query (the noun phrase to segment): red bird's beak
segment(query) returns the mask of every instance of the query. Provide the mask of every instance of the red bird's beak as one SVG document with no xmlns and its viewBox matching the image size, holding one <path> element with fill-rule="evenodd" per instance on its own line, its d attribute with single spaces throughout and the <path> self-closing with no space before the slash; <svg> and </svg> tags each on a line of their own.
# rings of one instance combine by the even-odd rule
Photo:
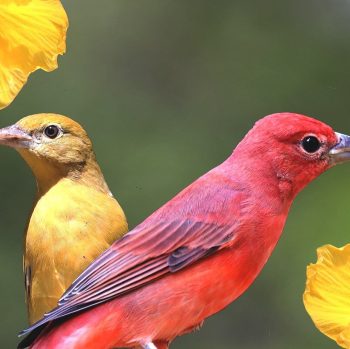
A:
<svg viewBox="0 0 350 349">
<path fill-rule="evenodd" d="M 350 136 L 335 132 L 338 139 L 338 143 L 332 148 L 330 149 L 329 154 L 332 163 L 334 164 L 338 164 L 346 162 L 350 160 Z"/>
<path fill-rule="evenodd" d="M 9 146 L 15 148 L 29 148 L 29 146 L 32 140 L 32 137 L 16 125 L 13 125 L 0 129 L 0 145 L 4 145 Z"/>
</svg>

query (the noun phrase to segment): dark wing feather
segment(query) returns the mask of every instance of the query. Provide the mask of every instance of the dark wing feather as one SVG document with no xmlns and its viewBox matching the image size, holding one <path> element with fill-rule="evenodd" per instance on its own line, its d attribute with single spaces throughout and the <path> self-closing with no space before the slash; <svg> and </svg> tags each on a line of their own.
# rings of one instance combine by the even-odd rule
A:
<svg viewBox="0 0 350 349">
<path fill-rule="evenodd" d="M 235 227 L 231 225 L 220 225 L 184 220 L 186 221 L 160 222 L 152 226 L 142 224 L 131 231 L 123 238 L 115 243 L 87 268 L 76 280 L 61 298 L 58 307 L 48 313 L 45 317 L 29 328 L 21 332 L 21 336 L 47 323 L 75 313 L 120 296 L 144 285 L 171 272 L 176 272 L 223 247 L 233 240 Z"/>
</svg>

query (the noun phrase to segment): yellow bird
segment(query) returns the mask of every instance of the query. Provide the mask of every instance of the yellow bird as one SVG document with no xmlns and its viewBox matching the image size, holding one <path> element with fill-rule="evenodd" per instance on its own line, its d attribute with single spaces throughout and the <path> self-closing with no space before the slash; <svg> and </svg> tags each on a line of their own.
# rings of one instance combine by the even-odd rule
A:
<svg viewBox="0 0 350 349">
<path fill-rule="evenodd" d="M 127 232 L 128 226 L 124 212 L 109 190 L 99 166 L 96 161 L 91 142 L 83 128 L 76 122 L 65 116 L 53 114 L 37 114 L 23 118 L 15 124 L 0 130 L 0 144 L 15 148 L 31 168 L 37 183 L 37 193 L 34 205 L 28 221 L 24 241 L 24 269 L 27 307 L 30 324 L 37 321 L 47 312 L 56 306 L 59 298 L 81 272 L 113 242 Z"/>
</svg>

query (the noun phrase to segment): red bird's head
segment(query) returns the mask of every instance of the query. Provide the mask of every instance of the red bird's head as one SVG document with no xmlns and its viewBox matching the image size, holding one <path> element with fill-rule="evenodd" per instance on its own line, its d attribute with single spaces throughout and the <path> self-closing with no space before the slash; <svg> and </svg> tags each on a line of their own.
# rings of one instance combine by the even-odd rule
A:
<svg viewBox="0 0 350 349">
<path fill-rule="evenodd" d="M 254 168 L 256 173 L 249 176 L 264 178 L 273 176 L 278 183 L 280 190 L 284 196 L 293 197 L 310 182 L 326 170 L 334 165 L 350 160 L 350 137 L 333 131 L 331 127 L 320 121 L 303 115 L 291 113 L 277 113 L 265 117 L 258 121 L 234 151 L 232 158 L 244 157 L 251 172 Z M 269 185 L 264 181 L 261 185 Z M 264 174 L 259 177 L 259 171 Z"/>
</svg>

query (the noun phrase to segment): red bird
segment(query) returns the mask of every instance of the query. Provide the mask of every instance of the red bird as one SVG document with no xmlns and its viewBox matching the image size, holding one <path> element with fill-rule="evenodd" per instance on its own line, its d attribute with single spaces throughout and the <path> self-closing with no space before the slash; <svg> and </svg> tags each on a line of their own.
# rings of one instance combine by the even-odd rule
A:
<svg viewBox="0 0 350 349">
<path fill-rule="evenodd" d="M 331 127 L 317 120 L 301 115 L 289 113 L 281 113 L 268 116 L 260 120 L 245 137 L 227 160 L 194 182 L 121 239 L 116 242 L 81 274 L 62 297 L 56 308 L 22 334 L 30 334 L 20 343 L 19 348 L 64 349 L 82 348 L 97 349 L 107 349 L 119 347 L 141 347 L 145 349 L 165 349 L 175 337 L 192 331 L 200 326 L 206 318 L 223 309 L 243 293 L 252 283 L 266 263 L 280 236 L 293 200 L 299 191 L 324 171 L 336 164 L 350 159 L 350 137 L 334 132 Z"/>
</svg>

